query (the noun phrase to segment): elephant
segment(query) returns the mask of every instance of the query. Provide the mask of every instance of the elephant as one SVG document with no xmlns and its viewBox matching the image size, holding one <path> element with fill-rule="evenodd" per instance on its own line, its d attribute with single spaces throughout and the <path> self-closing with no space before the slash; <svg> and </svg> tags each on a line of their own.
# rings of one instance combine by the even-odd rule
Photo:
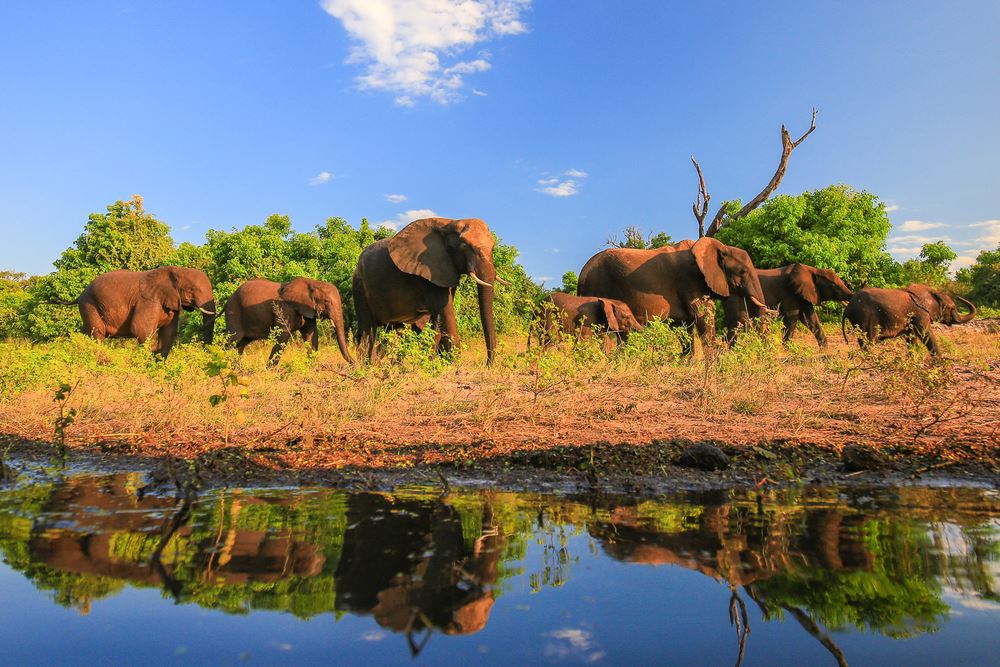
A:
<svg viewBox="0 0 1000 667">
<path fill-rule="evenodd" d="M 853 295 L 852 291 L 833 270 L 812 267 L 801 263 L 794 263 L 777 269 L 756 269 L 767 306 L 780 312 L 784 326 L 783 341 L 788 344 L 800 320 L 812 333 L 821 348 L 827 347 L 827 341 L 814 307 L 826 301 L 839 301 L 846 305 Z M 730 337 L 734 337 L 739 325 L 747 325 L 750 317 L 760 317 L 763 313 L 758 307 L 747 304 L 740 297 L 731 297 L 724 302 L 725 318 Z"/>
<path fill-rule="evenodd" d="M 624 342 L 630 332 L 640 330 L 641 326 L 628 306 L 624 302 L 613 299 L 592 297 L 581 297 L 560 292 L 555 292 L 543 300 L 536 309 L 534 316 L 538 322 L 536 330 L 529 333 L 528 344 L 530 348 L 531 335 L 536 334 L 540 346 L 548 346 L 558 339 L 554 332 L 557 328 L 564 334 L 585 339 L 589 338 L 595 326 L 604 334 L 606 349 L 613 340 Z"/>
<path fill-rule="evenodd" d="M 440 347 L 448 351 L 457 340 L 457 328 L 454 307 L 454 293 L 463 274 L 468 274 L 478 285 L 479 308 L 489 364 L 494 361 L 496 338 L 493 308 L 494 281 L 506 282 L 497 278 L 493 260 L 494 237 L 485 222 L 479 219 L 424 218 L 411 222 L 392 237 L 377 241 L 362 251 L 353 278 L 352 288 L 356 311 L 359 340 L 370 361 L 374 354 L 376 328 L 380 327 L 434 322 L 440 334 Z"/>
<path fill-rule="evenodd" d="M 844 312 L 841 323 L 843 337 L 847 340 L 846 321 L 861 331 L 858 340 L 859 346 L 864 347 L 872 343 L 902 335 L 912 342 L 918 338 L 923 341 L 932 355 L 940 355 L 940 348 L 931 330 L 931 324 L 938 321 L 950 326 L 971 321 L 976 315 L 975 305 L 961 297 L 955 297 L 969 308 L 968 314 L 960 315 L 954 300 L 949 295 L 925 285 L 911 284 L 905 288 L 889 289 L 867 287 L 856 291 Z"/>
<path fill-rule="evenodd" d="M 317 319 L 326 318 L 333 324 L 341 356 L 349 363 L 354 363 L 348 349 L 340 294 L 336 286 L 326 282 L 302 277 L 297 277 L 284 284 L 262 279 L 251 280 L 242 284 L 225 303 L 226 328 L 231 340 L 241 355 L 250 342 L 267 338 L 275 325 L 281 326 L 281 331 L 268 359 L 269 364 L 273 363 L 281 350 L 295 332 L 299 332 L 304 340 L 311 343 L 313 350 L 319 350 Z"/>
<path fill-rule="evenodd" d="M 173 266 L 166 266 L 143 272 L 120 270 L 108 272 L 96 277 L 74 302 L 58 302 L 67 305 L 78 305 L 83 323 L 83 331 L 99 340 L 107 338 L 136 338 L 141 345 L 155 332 L 158 336 L 152 350 L 165 359 L 174 344 L 178 328 L 180 310 L 198 310 L 204 314 L 201 336 L 206 345 L 213 341 L 216 307 L 211 284 L 205 273 L 197 269 Z"/>
<path fill-rule="evenodd" d="M 706 298 L 722 299 L 738 295 L 746 298 L 759 307 L 766 308 L 763 291 L 749 255 L 741 249 L 726 245 L 713 238 L 704 237 L 696 241 L 684 241 L 672 247 L 656 249 L 637 249 L 613 248 L 604 250 L 590 258 L 581 271 L 578 286 L 578 295 L 614 298 L 626 303 L 643 326 L 654 318 L 673 321 L 689 328 L 695 328 L 706 346 L 710 345 L 714 334 L 714 309 L 701 305 Z M 693 351 L 693 341 L 684 341 L 683 354 L 690 355 Z"/>
</svg>

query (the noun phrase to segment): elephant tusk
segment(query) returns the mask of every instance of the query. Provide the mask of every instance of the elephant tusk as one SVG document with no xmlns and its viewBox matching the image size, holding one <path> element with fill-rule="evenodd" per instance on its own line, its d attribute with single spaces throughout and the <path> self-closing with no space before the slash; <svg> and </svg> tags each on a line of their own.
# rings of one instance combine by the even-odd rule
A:
<svg viewBox="0 0 1000 667">
<path fill-rule="evenodd" d="M 769 310 L 766 304 L 761 302 L 761 301 L 756 298 L 752 296 L 751 295 L 750 300 L 757 306 L 765 310 Z"/>
<path fill-rule="evenodd" d="M 482 280 L 472 271 L 470 271 L 469 274 L 472 279 L 478 284 L 484 287 L 492 288 L 493 285 Z"/>
<path fill-rule="evenodd" d="M 512 283 L 504 279 L 499 276 L 497 276 L 495 280 L 502 285 L 506 286 L 510 286 Z"/>
<path fill-rule="evenodd" d="M 213 316 L 217 316 L 217 314 L 215 311 L 211 311 L 199 306 L 198 309 L 201 312 L 206 315 Z"/>
</svg>

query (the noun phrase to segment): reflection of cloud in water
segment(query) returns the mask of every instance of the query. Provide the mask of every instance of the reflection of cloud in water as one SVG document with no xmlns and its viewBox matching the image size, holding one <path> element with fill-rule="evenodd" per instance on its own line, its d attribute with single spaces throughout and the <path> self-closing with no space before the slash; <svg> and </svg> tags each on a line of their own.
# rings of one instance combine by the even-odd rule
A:
<svg viewBox="0 0 1000 667">
<path fill-rule="evenodd" d="M 544 657 L 562 659 L 571 658 L 579 658 L 589 663 L 597 662 L 606 656 L 606 652 L 597 649 L 594 645 L 591 633 L 583 629 L 569 628 L 562 628 L 543 635 L 558 641 L 547 642 L 543 650 Z"/>
</svg>

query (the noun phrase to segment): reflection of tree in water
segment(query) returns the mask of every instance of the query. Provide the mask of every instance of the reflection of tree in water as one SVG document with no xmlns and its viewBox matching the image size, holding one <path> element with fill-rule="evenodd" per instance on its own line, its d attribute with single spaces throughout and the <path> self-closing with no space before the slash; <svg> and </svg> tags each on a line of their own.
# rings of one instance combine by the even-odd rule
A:
<svg viewBox="0 0 1000 667">
<path fill-rule="evenodd" d="M 87 612 L 94 601 L 117 593 L 126 585 L 160 587 L 179 601 L 237 614 L 265 608 L 307 617 L 322 613 L 371 615 L 380 626 L 406 635 L 416 653 L 432 632 L 452 634 L 479 632 L 488 622 L 495 599 L 522 576 L 529 590 L 564 585 L 577 561 L 567 539 L 586 530 L 609 557 L 637 563 L 677 565 L 729 583 L 733 593 L 729 608 L 742 648 L 747 636 L 744 600 L 753 600 L 766 618 L 793 618 L 836 655 L 828 630 L 856 628 L 900 638 L 936 629 L 947 613 L 941 586 L 995 600 L 998 551 L 996 509 L 974 490 L 899 489 L 888 499 L 842 498 L 835 492 L 773 492 L 759 504 L 749 497 L 722 492 L 664 502 L 616 503 L 605 499 L 592 506 L 568 499 L 526 494 L 453 493 L 441 499 L 420 492 L 388 494 L 331 491 L 259 492 L 236 490 L 207 494 L 186 508 L 171 498 L 138 495 L 139 475 L 74 476 L 59 484 L 36 484 L 0 491 L 0 551 L 6 561 L 61 603 Z M 528 556 L 532 540 L 540 547 L 540 557 Z"/>
<path fill-rule="evenodd" d="M 952 490 L 904 489 L 890 505 L 905 505 L 905 513 L 891 506 L 885 509 L 865 509 L 834 498 L 810 498 L 805 505 L 795 492 L 776 493 L 762 503 L 717 493 L 700 498 L 700 504 L 646 505 L 612 508 L 590 525 L 591 534 L 599 539 L 605 552 L 618 559 L 641 563 L 678 565 L 729 583 L 734 592 L 730 615 L 739 629 L 738 586 L 757 603 L 766 621 L 790 615 L 843 663 L 843 655 L 823 629 L 854 628 L 900 638 L 936 630 L 949 611 L 942 599 L 942 582 L 957 579 L 984 598 L 996 595 L 988 564 L 998 562 L 996 530 L 989 517 L 997 508 L 983 508 L 974 491 Z M 942 554 L 940 533 L 942 525 L 948 525 L 953 540 L 964 546 L 951 554 Z"/>
</svg>

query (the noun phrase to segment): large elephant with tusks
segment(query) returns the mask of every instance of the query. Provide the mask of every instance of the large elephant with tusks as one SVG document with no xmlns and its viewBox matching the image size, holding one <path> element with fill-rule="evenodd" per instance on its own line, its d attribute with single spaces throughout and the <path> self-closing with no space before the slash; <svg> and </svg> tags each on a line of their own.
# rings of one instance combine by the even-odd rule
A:
<svg viewBox="0 0 1000 667">
<path fill-rule="evenodd" d="M 392 237 L 375 242 L 361 253 L 353 278 L 352 289 L 355 305 L 360 345 L 370 360 L 374 353 L 376 330 L 380 327 L 433 322 L 441 335 L 440 346 L 448 351 L 457 339 L 457 326 L 454 305 L 454 294 L 462 275 L 467 273 L 478 285 L 479 311 L 486 344 L 488 363 L 492 363 L 495 354 L 496 338 L 493 308 L 494 284 L 497 278 L 493 260 L 494 237 L 484 221 L 478 219 L 425 218 L 411 222 Z"/>
</svg>

